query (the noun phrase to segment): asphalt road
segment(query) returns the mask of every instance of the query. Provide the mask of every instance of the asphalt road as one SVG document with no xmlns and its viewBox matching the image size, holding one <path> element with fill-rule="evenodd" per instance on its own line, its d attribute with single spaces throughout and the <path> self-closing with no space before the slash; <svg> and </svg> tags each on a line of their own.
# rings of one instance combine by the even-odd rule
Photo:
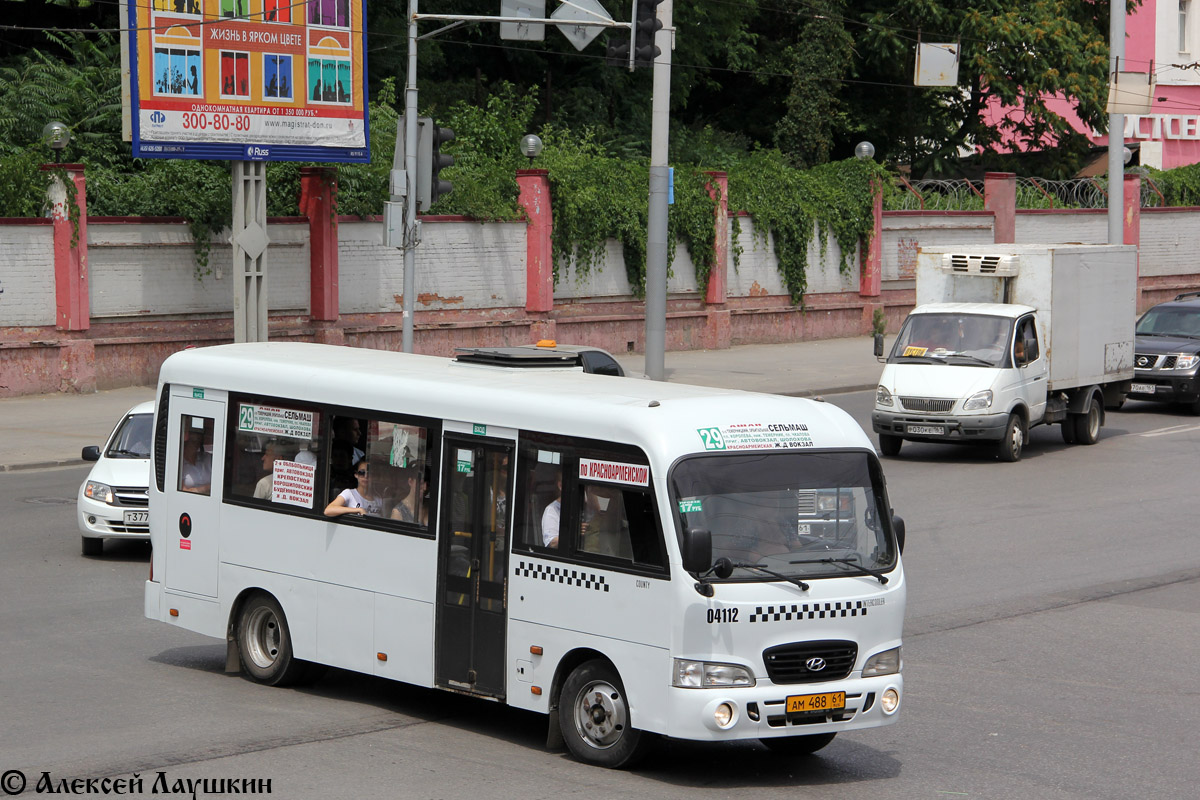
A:
<svg viewBox="0 0 1200 800">
<path fill-rule="evenodd" d="M 21 771 L 31 794 L 44 771 L 54 780 L 141 775 L 146 796 L 161 770 L 170 789 L 189 779 L 270 779 L 273 796 L 292 798 L 375 796 L 410 798 L 509 797 L 695 797 L 884 798 L 1179 798 L 1196 796 L 1195 730 L 1200 710 L 1194 675 L 1200 656 L 1200 557 L 1191 510 L 1200 440 L 1200 419 L 1134 402 L 1111 416 L 1097 446 L 1065 446 L 1056 428 L 1034 430 L 1022 462 L 1003 465 L 982 451 L 906 443 L 900 457 L 884 461 L 893 505 L 909 524 L 905 561 L 910 591 L 905 641 L 906 697 L 899 725 L 841 736 L 816 756 L 788 761 L 753 743 L 721 746 L 666 742 L 634 772 L 602 771 L 543 748 L 543 718 L 501 706 L 335 670 L 308 690 L 272 689 L 223 673 L 224 644 L 142 618 L 142 585 L 148 570 L 148 545 L 108 542 L 102 559 L 80 557 L 73 498 L 86 466 L 0 474 L 0 772 Z M 856 393 L 829 398 L 865 422 L 872 396 Z"/>
</svg>

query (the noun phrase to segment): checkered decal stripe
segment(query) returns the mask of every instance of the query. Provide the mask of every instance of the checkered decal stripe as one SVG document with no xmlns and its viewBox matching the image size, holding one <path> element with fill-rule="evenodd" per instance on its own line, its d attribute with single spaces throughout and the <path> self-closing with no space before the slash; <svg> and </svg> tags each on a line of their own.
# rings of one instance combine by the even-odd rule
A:
<svg viewBox="0 0 1200 800">
<path fill-rule="evenodd" d="M 868 613 L 863 601 L 784 605 L 778 606 L 757 607 L 755 613 L 750 615 L 749 622 L 769 622 L 863 616 Z"/>
<path fill-rule="evenodd" d="M 609 592 L 610 588 L 604 576 L 582 572 L 578 570 L 540 564 L 536 564 L 519 561 L 515 571 L 517 576 L 555 582 L 598 591 Z"/>
</svg>

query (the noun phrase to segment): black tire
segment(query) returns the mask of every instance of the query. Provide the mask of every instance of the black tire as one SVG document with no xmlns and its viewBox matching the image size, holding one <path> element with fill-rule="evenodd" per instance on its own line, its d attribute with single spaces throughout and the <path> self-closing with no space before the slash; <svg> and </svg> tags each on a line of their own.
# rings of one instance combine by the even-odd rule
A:
<svg viewBox="0 0 1200 800">
<path fill-rule="evenodd" d="M 782 756 L 799 756 L 811 754 L 823 748 L 833 741 L 837 733 L 826 733 L 761 739 L 761 743 L 771 751 Z"/>
<path fill-rule="evenodd" d="M 83 556 L 88 556 L 92 557 L 102 555 L 103 549 L 103 539 L 90 537 L 81 537 L 81 551 Z"/>
<path fill-rule="evenodd" d="M 904 440 L 901 437 L 889 434 L 880 433 L 878 436 L 880 451 L 884 456 L 894 457 L 899 454 Z"/>
<path fill-rule="evenodd" d="M 1001 461 L 1009 463 L 1016 462 L 1020 460 L 1025 440 L 1026 431 L 1023 419 L 1020 414 L 1014 413 L 1009 417 L 1004 436 L 998 444 L 997 455 Z"/>
<path fill-rule="evenodd" d="M 1088 410 L 1082 414 L 1074 415 L 1076 443 L 1084 445 L 1094 445 L 1098 440 L 1103 417 L 1103 411 L 1101 403 L 1094 397 L 1089 402 Z"/>
<path fill-rule="evenodd" d="M 634 765 L 644 754 L 649 741 L 648 735 L 632 726 L 623 686 L 615 670 L 606 661 L 596 659 L 584 663 L 573 670 L 564 683 L 560 692 L 558 709 L 561 732 L 568 750 L 580 761 L 609 768 L 626 768 Z"/>
<path fill-rule="evenodd" d="M 1076 419 L 1074 414 L 1069 414 L 1062 421 L 1060 425 L 1063 441 L 1068 444 L 1074 444 L 1076 441 Z"/>
<path fill-rule="evenodd" d="M 243 674 L 253 681 L 267 685 L 282 686 L 296 683 L 304 678 L 308 667 L 307 663 L 294 658 L 289 630 L 284 612 L 275 598 L 265 593 L 258 592 L 246 599 L 239 614 L 237 629 L 237 641 Z"/>
</svg>

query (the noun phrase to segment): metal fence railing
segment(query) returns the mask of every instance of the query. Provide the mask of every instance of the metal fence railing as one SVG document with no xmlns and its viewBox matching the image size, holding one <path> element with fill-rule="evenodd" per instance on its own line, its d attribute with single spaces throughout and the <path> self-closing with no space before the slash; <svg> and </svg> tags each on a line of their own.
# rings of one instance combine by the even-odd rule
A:
<svg viewBox="0 0 1200 800">
<path fill-rule="evenodd" d="M 968 179 L 925 179 L 909 181 L 900 176 L 897 183 L 897 193 L 885 205 L 890 210 L 982 210 L 984 206 L 984 181 Z M 1108 204 L 1107 178 L 1080 178 L 1061 180 L 1017 177 L 1016 200 L 1018 209 L 1093 209 L 1106 208 Z M 1162 193 L 1149 175 L 1142 175 L 1140 202 L 1142 207 L 1159 207 L 1166 204 Z"/>
</svg>

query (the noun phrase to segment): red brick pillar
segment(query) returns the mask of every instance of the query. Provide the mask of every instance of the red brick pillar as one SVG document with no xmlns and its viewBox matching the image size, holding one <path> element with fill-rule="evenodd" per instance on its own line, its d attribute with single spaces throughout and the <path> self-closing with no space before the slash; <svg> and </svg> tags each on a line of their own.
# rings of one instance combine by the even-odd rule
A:
<svg viewBox="0 0 1200 800">
<path fill-rule="evenodd" d="M 342 344 L 341 330 L 334 325 L 339 320 L 339 272 L 337 222 L 336 214 L 337 168 L 319 167 L 303 167 L 301 171 L 300 212 L 309 220 L 310 274 L 310 318 L 315 324 L 315 339 L 321 343 Z"/>
<path fill-rule="evenodd" d="M 516 174 L 519 191 L 518 203 L 524 208 L 527 219 L 527 275 L 526 312 L 537 313 L 553 311 L 553 288 L 552 211 L 548 171 L 541 169 L 519 169 Z M 553 333 L 538 329 L 533 335 L 543 338 L 553 338 Z"/>
<path fill-rule="evenodd" d="M 874 178 L 871 183 L 873 226 L 869 242 L 860 242 L 860 297 L 878 297 L 881 292 L 882 260 L 882 195 L 881 188 Z"/>
<path fill-rule="evenodd" d="M 714 216 L 714 262 L 708 277 L 705 299 L 706 307 L 706 326 L 703 345 L 707 349 L 724 349 L 731 345 L 732 336 L 730 311 L 726 307 L 728 287 L 729 225 L 728 185 L 728 173 L 717 171 L 706 172 L 708 179 L 706 187 L 710 197 L 716 201 Z"/>
<path fill-rule="evenodd" d="M 71 218 L 70 193 L 60 177 L 56 176 L 48 189 L 53 221 L 53 235 L 56 299 L 56 329 L 63 331 L 84 331 L 90 329 L 90 311 L 87 260 L 87 217 L 84 166 L 80 164 L 46 164 L 40 168 L 46 171 L 62 170 L 73 191 L 74 210 L 78 212 L 75 220 Z"/>
<path fill-rule="evenodd" d="M 1140 225 L 1141 183 L 1140 176 L 1136 174 L 1125 174 L 1124 179 L 1123 240 L 1123 244 L 1139 246 L 1138 272 L 1140 276 Z"/>
<path fill-rule="evenodd" d="M 994 233 L 994 243 L 1015 243 L 1016 183 L 1016 176 L 1012 173 L 987 172 L 984 179 L 984 209 L 994 213 L 993 229 Z"/>
</svg>

